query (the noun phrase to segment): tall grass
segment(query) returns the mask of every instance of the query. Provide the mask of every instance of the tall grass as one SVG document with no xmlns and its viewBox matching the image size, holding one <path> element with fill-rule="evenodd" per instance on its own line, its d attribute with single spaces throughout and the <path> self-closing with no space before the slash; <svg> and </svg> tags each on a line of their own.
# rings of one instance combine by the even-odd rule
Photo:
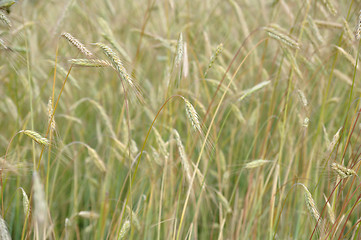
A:
<svg viewBox="0 0 361 240">
<path fill-rule="evenodd" d="M 0 151 L 1 217 L 0 235 L 5 239 L 69 239 L 360 239 L 361 218 L 360 149 L 361 144 L 359 63 L 361 2 L 357 1 L 262 1 L 184 1 L 82 1 L 70 0 L 65 1 L 0 1 Z"/>
</svg>

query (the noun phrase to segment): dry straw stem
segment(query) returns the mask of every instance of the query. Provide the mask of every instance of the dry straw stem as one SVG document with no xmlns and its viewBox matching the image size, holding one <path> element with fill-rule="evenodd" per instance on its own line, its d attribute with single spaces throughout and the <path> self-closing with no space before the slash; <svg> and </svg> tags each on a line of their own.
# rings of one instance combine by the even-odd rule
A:
<svg viewBox="0 0 361 240">
<path fill-rule="evenodd" d="M 5 221 L 2 217 L 1 215 L 0 218 L 0 239 L 3 240 L 11 240 L 11 236 L 10 235 Z"/>
<path fill-rule="evenodd" d="M 108 61 L 99 59 L 70 59 L 69 62 L 75 66 L 82 67 L 110 67 L 111 65 Z"/>
<path fill-rule="evenodd" d="M 331 164 L 331 169 L 342 179 L 344 179 L 353 176 L 357 176 L 356 172 L 352 169 L 347 168 L 340 164 L 334 162 L 332 163 Z"/>
<path fill-rule="evenodd" d="M 30 130 L 22 130 L 18 133 L 23 133 L 28 136 L 32 139 L 39 144 L 43 145 L 44 146 L 49 146 L 49 144 L 50 144 L 48 139 L 44 137 L 43 137 L 38 133 L 34 131 Z"/>
<path fill-rule="evenodd" d="M 284 30 L 279 26 L 275 24 L 272 24 L 267 27 L 264 28 L 264 29 L 268 34 L 271 37 L 281 42 L 294 49 L 298 49 L 300 48 L 300 44 L 295 40 L 286 34 Z"/>
<path fill-rule="evenodd" d="M 244 167 L 246 169 L 250 169 L 257 168 L 263 166 L 268 163 L 275 162 L 271 160 L 267 160 L 259 159 L 258 160 L 254 160 L 245 164 Z"/>
<path fill-rule="evenodd" d="M 68 41 L 82 52 L 85 56 L 92 57 L 93 55 L 81 42 L 70 34 L 70 33 L 65 32 L 61 34 L 61 36 L 68 40 Z"/>
<path fill-rule="evenodd" d="M 1 21 L 9 27 L 9 28 L 12 27 L 11 21 L 9 19 L 1 10 L 0 13 L 0 21 Z"/>
</svg>

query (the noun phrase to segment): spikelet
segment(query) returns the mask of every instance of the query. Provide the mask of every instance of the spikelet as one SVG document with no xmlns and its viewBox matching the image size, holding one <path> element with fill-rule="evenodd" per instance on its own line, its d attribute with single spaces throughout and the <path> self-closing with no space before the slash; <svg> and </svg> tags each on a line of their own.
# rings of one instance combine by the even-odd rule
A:
<svg viewBox="0 0 361 240">
<path fill-rule="evenodd" d="M 30 130 L 21 130 L 20 133 L 23 133 L 28 136 L 32 139 L 39 144 L 43 145 L 44 146 L 49 146 L 49 144 L 50 144 L 48 139 L 43 137 L 38 133 L 34 131 Z"/>
<path fill-rule="evenodd" d="M 342 129 L 342 127 L 340 128 L 339 129 L 333 137 L 333 139 L 330 143 L 327 150 L 328 154 L 330 154 L 333 150 L 335 146 L 339 140 L 340 136 L 340 132 Z"/>
<path fill-rule="evenodd" d="M 182 95 L 181 97 L 185 103 L 186 112 L 187 116 L 191 123 L 193 128 L 199 132 L 202 133 L 201 125 L 199 119 L 199 117 L 195 109 L 191 103 L 185 98 Z"/>
<path fill-rule="evenodd" d="M 254 160 L 245 164 L 244 167 L 245 169 L 249 169 L 256 168 L 260 167 L 268 163 L 273 162 L 272 160 L 268 160 L 258 159 L 259 160 Z"/>
<path fill-rule="evenodd" d="M 349 178 L 347 177 L 353 176 L 357 176 L 356 172 L 352 169 L 347 168 L 342 165 L 335 162 L 334 162 L 332 163 L 331 164 L 331 169 L 342 179 Z"/>
<path fill-rule="evenodd" d="M 179 154 L 180 154 L 181 162 L 183 166 L 185 172 L 186 178 L 189 184 L 191 183 L 191 179 L 192 174 L 191 171 L 191 167 L 188 161 L 187 154 L 186 156 L 185 150 L 178 132 L 177 130 L 173 129 L 173 133 L 174 133 L 178 148 Z"/>
<path fill-rule="evenodd" d="M 138 218 L 136 213 L 127 205 L 126 208 L 127 212 L 130 217 L 131 214 L 131 220 L 133 225 L 139 230 L 140 230 L 140 222 Z"/>
<path fill-rule="evenodd" d="M 51 127 L 51 131 L 55 131 L 56 129 L 55 115 L 54 117 L 53 115 L 54 113 L 52 104 L 52 100 L 53 99 L 49 98 L 48 103 L 48 123 L 50 123 Z"/>
<path fill-rule="evenodd" d="M 11 21 L 9 19 L 1 10 L 0 13 L 0 21 L 1 21 L 9 27 L 9 28 L 12 27 Z"/>
<path fill-rule="evenodd" d="M 182 33 L 180 33 L 177 45 L 177 54 L 175 60 L 175 65 L 177 68 L 180 64 L 183 58 L 184 48 L 183 38 Z"/>
<path fill-rule="evenodd" d="M 311 28 L 312 32 L 316 37 L 318 41 L 322 43 L 324 40 L 321 34 L 320 33 L 318 26 L 316 25 L 312 18 L 313 17 L 308 16 L 308 22 Z"/>
<path fill-rule="evenodd" d="M 81 51 L 85 56 L 92 57 L 93 55 L 81 42 L 70 34 L 70 33 L 65 32 L 60 35 L 62 36 L 66 39 L 73 45 Z"/>
<path fill-rule="evenodd" d="M 43 235 L 46 229 L 47 221 L 47 206 L 45 198 L 45 194 L 44 191 L 43 186 L 37 173 L 38 172 L 34 172 L 33 175 L 33 202 L 34 206 L 33 217 L 35 220 L 39 234 L 40 238 L 38 239 L 43 239 Z"/>
<path fill-rule="evenodd" d="M 117 240 L 121 240 L 125 238 L 126 235 L 130 228 L 130 221 L 128 220 L 126 220 L 123 224 L 118 236 Z"/>
<path fill-rule="evenodd" d="M 360 9 L 358 20 L 355 31 L 355 38 L 356 40 L 360 40 L 361 38 L 361 11 Z"/>
<path fill-rule="evenodd" d="M 80 211 L 77 215 L 80 217 L 88 219 L 95 219 L 99 218 L 99 214 L 91 211 Z"/>
<path fill-rule="evenodd" d="M 0 239 L 3 240 L 11 240 L 11 237 L 8 230 L 5 220 L 0 216 Z"/>
<path fill-rule="evenodd" d="M 308 106 L 308 102 L 306 97 L 305 96 L 304 92 L 299 89 L 298 88 L 297 92 L 301 102 L 302 102 L 303 106 L 306 107 Z"/>
<path fill-rule="evenodd" d="M 320 217 L 320 215 L 317 209 L 316 204 L 311 194 L 305 185 L 298 183 L 298 185 L 302 185 L 305 190 L 305 195 L 304 193 L 305 198 L 305 202 L 308 210 L 312 216 L 316 221 L 318 221 Z"/>
<path fill-rule="evenodd" d="M 275 24 L 271 24 L 269 27 L 265 27 L 264 29 L 268 34 L 271 37 L 285 44 L 290 47 L 295 49 L 299 49 L 300 48 L 300 44 L 289 36 L 282 32 L 281 33 L 281 29 L 279 26 Z"/>
<path fill-rule="evenodd" d="M 332 208 L 329 202 L 328 200 L 327 202 L 327 198 L 324 193 L 325 202 L 326 200 L 327 204 L 327 210 L 330 222 L 333 224 L 334 224 L 335 220 L 335 216 Z"/>
<path fill-rule="evenodd" d="M 20 187 L 20 189 L 22 192 L 23 205 L 24 215 L 27 216 L 28 216 L 28 215 L 30 212 L 30 206 L 28 197 L 26 193 L 22 187 Z"/>
<path fill-rule="evenodd" d="M 220 43 L 217 47 L 215 52 L 211 57 L 210 62 L 206 71 L 205 72 L 205 77 L 207 76 L 208 72 L 211 68 L 218 57 L 222 52 L 223 50 L 223 43 Z"/>
<path fill-rule="evenodd" d="M 69 62 L 75 66 L 82 67 L 109 67 L 112 65 L 107 61 L 99 59 L 70 59 Z"/>
<path fill-rule="evenodd" d="M 105 172 L 106 172 L 106 167 L 103 161 L 94 149 L 87 145 L 88 152 L 90 156 L 91 156 L 94 161 L 95 165 L 97 166 L 100 171 Z"/>
<path fill-rule="evenodd" d="M 336 8 L 334 6 L 331 1 L 332 0 L 323 0 L 323 2 L 326 6 L 329 12 L 334 16 L 336 16 L 337 12 Z"/>
<path fill-rule="evenodd" d="M 102 43 L 95 43 L 95 45 L 101 48 L 106 56 L 109 58 L 112 64 L 114 69 L 118 72 L 121 78 L 129 85 L 130 89 L 134 92 L 140 101 L 142 101 L 142 98 L 139 86 L 135 83 L 131 76 L 128 73 L 124 67 L 122 62 L 118 56 L 111 48 L 106 45 Z"/>
<path fill-rule="evenodd" d="M 347 37 L 349 40 L 353 40 L 354 39 L 354 35 L 350 28 L 350 27 L 347 21 L 345 21 L 347 20 L 343 18 L 342 21 L 343 19 L 344 32 L 345 32 Z"/>
</svg>

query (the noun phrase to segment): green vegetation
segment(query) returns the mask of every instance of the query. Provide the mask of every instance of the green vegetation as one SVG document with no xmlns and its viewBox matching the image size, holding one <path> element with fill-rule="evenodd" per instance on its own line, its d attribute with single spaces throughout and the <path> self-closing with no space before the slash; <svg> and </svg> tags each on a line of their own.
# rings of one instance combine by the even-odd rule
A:
<svg viewBox="0 0 361 240">
<path fill-rule="evenodd" d="M 1 198 L 0 239 L 15 239 L 360 239 L 361 185 L 360 181 L 361 127 L 359 43 L 361 33 L 361 2 L 328 0 L 290 1 L 280 0 L 268 1 L 234 0 L 222 1 L 182 0 L 154 1 L 84 1 L 78 0 L 56 1 L 26 1 L 0 0 L 0 160 Z"/>
</svg>

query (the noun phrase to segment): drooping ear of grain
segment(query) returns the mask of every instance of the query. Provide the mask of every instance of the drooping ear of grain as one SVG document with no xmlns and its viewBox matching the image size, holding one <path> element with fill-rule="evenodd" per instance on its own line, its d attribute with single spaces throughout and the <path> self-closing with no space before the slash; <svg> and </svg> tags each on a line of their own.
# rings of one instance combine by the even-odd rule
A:
<svg viewBox="0 0 361 240">
<path fill-rule="evenodd" d="M 32 139 L 39 144 L 46 146 L 50 146 L 48 145 L 50 144 L 48 139 L 44 137 L 43 137 L 38 133 L 34 131 L 30 130 L 21 130 L 20 133 L 23 133 L 28 136 Z"/>
<path fill-rule="evenodd" d="M 125 238 L 130 228 L 130 221 L 128 220 L 126 220 L 123 224 L 118 236 L 117 240 L 121 240 Z"/>
<path fill-rule="evenodd" d="M 3 240 L 11 240 L 11 237 L 9 232 L 5 221 L 2 217 L 1 215 L 0 218 L 0 239 Z"/>
<path fill-rule="evenodd" d="M 201 125 L 199 119 L 199 117 L 194 107 L 193 106 L 186 98 L 182 97 L 185 103 L 186 112 L 187 116 L 191 123 L 193 128 L 199 132 L 202 133 Z"/>
<path fill-rule="evenodd" d="M 28 215 L 30 212 L 30 206 L 28 197 L 25 191 L 21 186 L 20 189 L 22 191 L 22 195 L 24 215 L 27 216 L 28 216 Z"/>
<path fill-rule="evenodd" d="M 361 38 L 361 11 L 360 9 L 358 20 L 355 31 L 355 38 L 356 40 L 360 40 Z"/>
<path fill-rule="evenodd" d="M 9 27 L 9 28 L 12 27 L 12 24 L 8 17 L 1 11 L 0 12 L 0 21 L 1 21 Z"/>
<path fill-rule="evenodd" d="M 263 166 L 268 163 L 273 162 L 272 160 L 268 160 L 258 159 L 259 160 L 254 160 L 245 164 L 244 167 L 245 169 L 249 169 L 256 168 Z"/>
<path fill-rule="evenodd" d="M 222 53 L 223 49 L 223 43 L 220 43 L 217 47 L 215 52 L 211 57 L 209 65 L 208 63 L 208 67 L 207 70 L 205 72 L 204 76 L 206 77 L 208 73 L 208 72 L 212 67 L 214 63 L 220 54 Z"/>
<path fill-rule="evenodd" d="M 53 109 L 52 100 L 53 99 L 49 98 L 48 105 L 48 123 L 50 123 L 51 131 L 53 131 L 53 133 L 56 129 L 56 125 L 54 113 Z"/>
<path fill-rule="evenodd" d="M 269 26 L 264 28 L 264 29 L 268 34 L 271 37 L 277 40 L 290 47 L 295 49 L 299 49 L 300 48 L 300 44 L 295 40 L 286 34 L 284 30 L 276 24 L 272 24 Z"/>
<path fill-rule="evenodd" d="M 93 55 L 90 50 L 89 50 L 77 39 L 70 34 L 70 33 L 65 32 L 60 35 L 64 37 L 64 38 L 68 40 L 68 42 L 72 44 L 74 46 L 79 49 L 79 51 L 83 53 L 85 56 L 92 57 Z"/>
<path fill-rule="evenodd" d="M 102 43 L 95 43 L 95 45 L 101 48 L 106 56 L 108 57 L 112 64 L 114 69 L 117 71 L 121 78 L 121 80 L 124 80 L 125 82 L 129 87 L 131 92 L 135 94 L 139 101 L 143 102 L 143 100 L 139 85 L 138 85 L 128 73 L 123 65 L 122 61 L 120 59 L 116 53 L 108 46 Z"/>
<path fill-rule="evenodd" d="M 351 176 L 355 176 L 357 175 L 355 171 L 352 169 L 347 168 L 342 165 L 335 162 L 331 163 L 331 169 L 342 179 L 343 179 L 347 178 Z"/>
<path fill-rule="evenodd" d="M 178 67 L 180 64 L 183 58 L 184 48 L 183 37 L 182 33 L 180 33 L 177 45 L 177 51 L 175 61 L 175 67 Z"/>
<path fill-rule="evenodd" d="M 112 65 L 107 61 L 99 59 L 70 59 L 69 62 L 75 66 L 80 67 L 109 67 Z"/>
</svg>

